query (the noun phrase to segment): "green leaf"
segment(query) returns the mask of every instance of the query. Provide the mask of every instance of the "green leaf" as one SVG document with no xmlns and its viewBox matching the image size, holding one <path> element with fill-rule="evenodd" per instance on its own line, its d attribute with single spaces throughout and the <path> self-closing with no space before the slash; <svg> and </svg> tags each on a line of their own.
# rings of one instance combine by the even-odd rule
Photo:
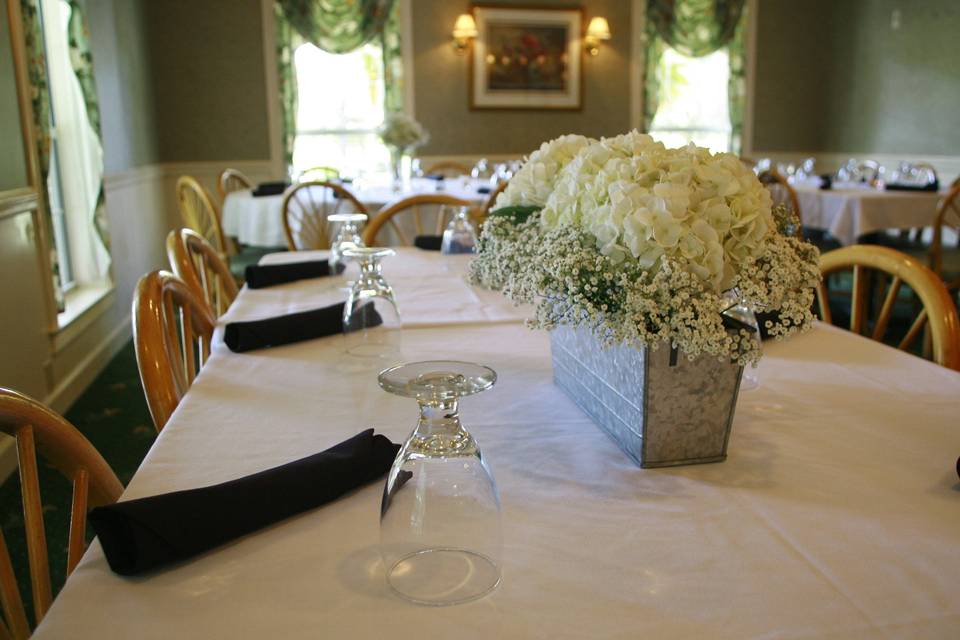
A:
<svg viewBox="0 0 960 640">
<path fill-rule="evenodd" d="M 498 209 L 494 210 L 489 213 L 490 216 L 507 217 L 511 218 L 514 224 L 520 224 L 526 221 L 531 215 L 540 211 L 542 207 L 538 205 L 514 205 L 512 206 L 502 207 Z"/>
</svg>

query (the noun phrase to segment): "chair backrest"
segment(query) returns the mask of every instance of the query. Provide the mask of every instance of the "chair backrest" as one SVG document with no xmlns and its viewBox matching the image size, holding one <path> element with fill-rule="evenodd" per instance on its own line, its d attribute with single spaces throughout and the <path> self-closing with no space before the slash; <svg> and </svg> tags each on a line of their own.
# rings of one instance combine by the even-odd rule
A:
<svg viewBox="0 0 960 640">
<path fill-rule="evenodd" d="M 218 181 L 217 186 L 221 202 L 223 202 L 228 194 L 234 191 L 248 190 L 253 188 L 253 183 L 247 176 L 238 170 L 230 168 L 226 168 L 221 174 Z"/>
<path fill-rule="evenodd" d="M 912 345 L 925 326 L 929 327 L 934 361 L 948 368 L 960 370 L 960 325 L 955 307 L 944 285 L 937 275 L 914 258 L 889 248 L 875 245 L 853 245 L 822 254 L 820 262 L 824 280 L 818 287 L 817 295 L 821 318 L 827 323 L 833 322 L 826 283 L 832 274 L 850 269 L 853 273 L 849 329 L 855 333 L 868 336 L 875 340 L 884 340 L 903 283 L 907 285 L 920 300 L 920 311 L 899 342 L 898 348 L 906 350 Z M 870 304 L 883 289 L 882 285 L 887 279 L 891 280 L 881 302 L 876 298 L 877 305 Z M 880 308 L 873 323 L 867 316 L 870 307 Z"/>
<path fill-rule="evenodd" d="M 161 430 L 209 356 L 211 339 L 215 324 L 215 317 L 202 298 L 182 280 L 167 271 L 154 271 L 141 278 L 137 286 L 133 307 L 133 331 L 138 366 L 148 405 L 157 431 Z"/>
<path fill-rule="evenodd" d="M 434 212 L 436 222 L 433 232 L 439 235 L 445 229 L 449 215 L 453 215 L 453 208 L 467 206 L 471 206 L 471 202 L 445 194 L 437 193 L 411 196 L 391 203 L 382 208 L 368 224 L 363 233 L 364 243 L 368 246 L 377 246 L 377 236 L 384 225 L 390 225 L 403 245 L 412 245 L 412 239 L 394 219 L 396 215 L 409 210 L 413 214 L 416 234 L 421 235 L 425 233 L 421 208 L 429 206 Z"/>
<path fill-rule="evenodd" d="M 492 192 L 482 208 L 482 216 L 485 218 L 487 214 L 494 209 L 498 196 L 504 191 L 505 191 L 509 183 L 509 180 L 502 180 Z"/>
<path fill-rule="evenodd" d="M 760 181 L 770 193 L 772 197 L 774 206 L 783 205 L 789 210 L 795 214 L 797 219 L 801 223 L 796 226 L 793 234 L 802 240 L 802 224 L 803 218 L 798 197 L 795 190 L 784 177 L 783 175 L 776 171 L 764 171 L 757 176 Z"/>
<path fill-rule="evenodd" d="M 193 230 L 184 228 L 171 231 L 167 237 L 167 254 L 172 271 L 206 301 L 211 312 L 217 317 L 224 313 L 238 294 L 238 287 L 228 267 L 209 243 Z"/>
<path fill-rule="evenodd" d="M 190 176 L 182 176 L 177 180 L 176 188 L 178 207 L 185 226 L 194 230 L 210 243 L 225 260 L 228 253 L 229 247 L 223 234 L 218 211 L 206 189 L 194 178 Z"/>
<path fill-rule="evenodd" d="M 944 274 L 943 263 L 943 248 L 944 240 L 943 235 L 944 227 L 952 226 L 960 237 L 960 182 L 956 182 L 945 196 L 940 200 L 934 221 L 933 234 L 930 250 L 930 267 L 938 275 L 942 277 L 949 275 L 957 276 L 957 274 Z M 953 280 L 946 283 L 949 290 L 960 287 L 960 275 Z M 960 247 L 960 238 L 957 239 L 958 245 Z"/>
<path fill-rule="evenodd" d="M 302 182 L 291 187 L 285 192 L 281 207 L 284 230 L 288 247 L 290 251 L 331 248 L 330 224 L 327 220 L 327 216 L 338 213 L 368 213 L 366 207 L 349 191 L 339 184 L 325 181 Z"/>
<path fill-rule="evenodd" d="M 469 176 L 471 173 L 471 168 L 461 163 L 453 161 L 443 161 L 433 164 L 423 172 L 427 175 L 442 175 L 445 177 Z"/>
<path fill-rule="evenodd" d="M 340 172 L 337 168 L 328 166 L 315 166 L 302 171 L 297 177 L 297 182 L 322 181 L 328 181 L 335 180 L 340 178 Z"/>
<path fill-rule="evenodd" d="M 0 431 L 16 439 L 22 502 L 35 624 L 39 624 L 51 604 L 52 598 L 46 536 L 38 476 L 37 449 L 48 464 L 61 473 L 73 486 L 67 547 L 67 575 L 72 572 L 85 550 L 86 516 L 88 508 L 115 503 L 123 491 L 123 486 L 104 459 L 84 436 L 62 417 L 40 403 L 15 391 L 0 387 Z M 31 632 L 5 540 L 0 531 L 0 593 L 5 621 L 0 623 L 0 637 L 27 638 Z"/>
</svg>

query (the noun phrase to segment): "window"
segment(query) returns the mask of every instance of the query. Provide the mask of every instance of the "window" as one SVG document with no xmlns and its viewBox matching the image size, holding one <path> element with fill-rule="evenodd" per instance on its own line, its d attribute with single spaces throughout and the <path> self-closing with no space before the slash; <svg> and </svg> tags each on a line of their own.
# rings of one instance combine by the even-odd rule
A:
<svg viewBox="0 0 960 640">
<path fill-rule="evenodd" d="M 660 81 L 659 105 L 651 127 L 651 133 L 669 147 L 683 146 L 691 141 L 714 152 L 731 151 L 731 129 L 728 102 L 729 58 L 726 47 L 711 54 L 697 58 L 687 57 L 668 47 L 664 52 L 657 70 Z"/>
<path fill-rule="evenodd" d="M 293 164 L 296 172 L 319 166 L 336 167 L 345 177 L 356 177 L 363 173 L 386 172 L 389 168 L 389 153 L 376 134 L 376 129 L 384 120 L 384 80 L 382 50 L 379 43 L 369 43 L 347 54 L 330 54 L 308 43 L 297 47 L 294 57 L 298 89 L 297 133 L 294 146 Z"/>
<path fill-rule="evenodd" d="M 103 286 L 106 280 L 110 257 L 96 233 L 93 220 L 103 174 L 102 148 L 97 134 L 90 124 L 82 91 L 71 62 L 71 53 L 68 42 L 68 27 L 71 11 L 67 0 L 41 0 L 40 5 L 51 108 L 50 137 L 50 163 L 47 183 L 48 201 L 53 219 L 54 235 L 53 241 L 59 258 L 61 285 L 65 292 L 91 285 Z"/>
</svg>

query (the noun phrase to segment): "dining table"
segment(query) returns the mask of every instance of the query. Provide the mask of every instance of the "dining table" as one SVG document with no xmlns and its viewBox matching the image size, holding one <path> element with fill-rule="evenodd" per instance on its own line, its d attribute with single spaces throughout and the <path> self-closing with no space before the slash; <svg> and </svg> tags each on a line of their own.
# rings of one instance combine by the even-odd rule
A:
<svg viewBox="0 0 960 640">
<path fill-rule="evenodd" d="M 485 203 L 496 187 L 489 180 L 466 177 L 457 177 L 440 180 L 428 178 L 413 178 L 396 185 L 387 178 L 374 176 L 342 183 L 372 215 L 385 205 L 415 195 L 442 193 L 467 201 L 474 205 Z M 250 189 L 230 192 L 223 201 L 222 224 L 225 235 L 235 238 L 242 244 L 258 247 L 283 247 L 287 244 L 282 221 L 283 194 L 255 196 Z M 411 221 L 402 216 L 397 222 L 411 238 L 415 231 Z M 388 226 L 384 231 L 386 240 L 398 240 L 390 236 L 391 230 Z"/>
<path fill-rule="evenodd" d="M 468 258 L 402 247 L 383 263 L 383 275 L 394 288 L 402 321 L 403 359 L 454 359 L 490 365 L 499 377 L 493 389 L 461 401 L 463 425 L 476 437 L 500 489 L 503 535 L 502 583 L 491 594 L 470 603 L 447 607 L 420 607 L 394 596 L 387 586 L 378 550 L 382 481 L 373 482 L 333 502 L 262 529 L 191 559 L 133 578 L 113 574 L 95 538 L 34 634 L 37 639 L 56 638 L 639 638 L 955 638 L 960 630 L 960 489 L 955 464 L 960 451 L 960 373 L 821 322 L 802 335 L 764 343 L 756 387 L 739 395 L 725 462 L 641 470 L 554 384 L 548 333 L 525 326 L 532 309 L 468 284 Z M 417 423 L 417 403 L 380 390 L 375 369 L 344 354 L 341 335 L 243 353 L 231 353 L 220 338 L 225 323 L 275 316 L 343 301 L 345 282 L 355 276 L 352 265 L 344 274 L 254 290 L 244 288 L 217 326 L 211 355 L 120 498 L 126 500 L 227 481 L 319 452 L 371 426 L 400 444 Z M 265 263 L 322 258 L 322 252 L 268 254 Z"/>
<path fill-rule="evenodd" d="M 856 244 L 862 235 L 893 229 L 911 229 L 928 227 L 933 224 L 938 202 L 945 192 L 931 191 L 905 191 L 878 189 L 869 185 L 859 185 L 851 184 L 824 189 L 808 184 L 795 184 L 803 225 L 812 228 L 826 230 L 843 245 Z"/>
</svg>

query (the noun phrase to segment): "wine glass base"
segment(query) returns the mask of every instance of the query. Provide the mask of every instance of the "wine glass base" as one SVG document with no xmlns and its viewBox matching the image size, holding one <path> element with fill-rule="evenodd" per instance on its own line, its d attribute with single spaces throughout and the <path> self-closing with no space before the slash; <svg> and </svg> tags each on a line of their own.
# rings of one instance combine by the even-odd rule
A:
<svg viewBox="0 0 960 640">
<path fill-rule="evenodd" d="M 387 571 L 387 582 L 392 591 L 402 598 L 417 604 L 429 606 L 447 606 L 465 603 L 481 598 L 495 589 L 501 582 L 500 570 L 492 560 L 479 553 L 457 548 L 433 548 L 423 550 L 404 556 Z"/>
</svg>

